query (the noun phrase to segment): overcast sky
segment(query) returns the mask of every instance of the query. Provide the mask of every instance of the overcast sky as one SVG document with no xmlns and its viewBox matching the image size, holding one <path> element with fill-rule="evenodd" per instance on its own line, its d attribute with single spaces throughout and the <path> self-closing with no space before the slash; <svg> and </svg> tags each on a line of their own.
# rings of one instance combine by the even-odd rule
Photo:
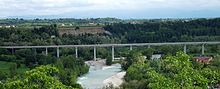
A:
<svg viewBox="0 0 220 89">
<path fill-rule="evenodd" d="M 4 18 L 12 16 L 18 16 L 22 17 L 28 16 L 32 16 L 37 18 L 38 16 L 47 17 L 53 17 L 57 18 L 61 17 L 83 18 L 102 17 L 106 17 L 127 18 L 125 19 L 134 18 L 189 18 L 212 17 L 220 17 L 220 0 L 0 0 L 0 18 Z"/>
</svg>

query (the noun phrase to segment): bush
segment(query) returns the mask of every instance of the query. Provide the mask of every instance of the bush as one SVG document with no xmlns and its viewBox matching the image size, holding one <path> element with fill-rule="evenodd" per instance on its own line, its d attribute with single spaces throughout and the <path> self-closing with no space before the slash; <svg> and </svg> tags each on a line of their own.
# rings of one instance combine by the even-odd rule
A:
<svg viewBox="0 0 220 89">
<path fill-rule="evenodd" d="M 75 57 L 71 56 L 63 56 L 58 60 L 57 61 L 55 65 L 60 71 L 58 75 L 59 78 L 62 83 L 69 86 L 76 87 L 76 86 L 79 87 L 76 82 L 77 81 L 77 77 L 86 73 L 89 71 L 89 67 L 86 65 L 82 59 L 76 59 Z"/>
<path fill-rule="evenodd" d="M 37 54 L 36 58 L 37 56 L 37 61 L 39 65 L 45 65 L 55 63 L 56 59 L 56 57 L 52 57 L 51 55 L 47 55 L 47 56 L 43 54 Z"/>
<path fill-rule="evenodd" d="M 106 65 L 112 65 L 112 60 L 111 56 L 108 56 L 106 60 Z"/>
<path fill-rule="evenodd" d="M 18 64 L 14 63 L 13 64 L 12 63 L 10 67 L 9 71 L 10 69 L 10 74 L 11 76 L 15 76 L 17 73 L 17 65 Z"/>
<path fill-rule="evenodd" d="M 2 54 L 1 56 L 0 54 L 0 61 L 4 61 L 11 62 L 16 60 L 16 56 L 12 55 L 6 55 Z"/>
<path fill-rule="evenodd" d="M 0 71 L 0 80 L 4 80 L 7 79 L 8 76 L 6 72 Z"/>
<path fill-rule="evenodd" d="M 0 54 L 10 54 L 10 52 L 6 49 L 0 49 Z"/>
<path fill-rule="evenodd" d="M 36 56 L 33 50 L 29 49 L 19 49 L 21 50 L 16 50 L 15 55 L 16 53 L 17 60 L 23 60 L 24 61 L 26 66 L 33 67 L 33 66 L 36 62 L 37 61 Z"/>
</svg>

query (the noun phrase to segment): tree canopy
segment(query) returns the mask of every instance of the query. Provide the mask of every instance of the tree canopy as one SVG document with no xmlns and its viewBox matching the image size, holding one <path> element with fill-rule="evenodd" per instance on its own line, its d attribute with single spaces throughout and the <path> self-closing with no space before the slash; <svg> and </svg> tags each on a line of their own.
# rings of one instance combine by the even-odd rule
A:
<svg viewBox="0 0 220 89">
<path fill-rule="evenodd" d="M 8 79 L 7 81 L 3 82 L 1 82 L 1 87 L 4 89 L 74 89 L 70 86 L 67 86 L 63 84 L 59 80 L 56 76 L 58 74 L 59 70 L 57 68 L 50 65 L 46 65 L 48 66 L 43 66 L 37 67 L 29 71 L 26 71 L 24 75 L 24 76 L 19 77 L 19 76 L 14 77 L 16 78 Z"/>
<path fill-rule="evenodd" d="M 205 88 L 212 87 L 213 88 L 219 83 L 220 79 L 220 74 L 219 69 L 216 69 L 209 66 L 204 66 L 199 68 L 195 68 L 192 61 L 190 56 L 181 52 L 179 52 L 174 56 L 169 56 L 164 59 L 159 61 L 157 60 L 158 63 L 154 64 L 150 63 L 155 63 L 154 60 L 139 59 L 137 62 L 132 63 L 127 70 L 127 73 L 125 77 L 126 81 L 126 83 L 121 87 L 127 88 L 129 84 L 129 83 L 133 84 L 135 80 L 136 82 L 134 83 L 140 84 L 132 88 L 135 89 L 139 89 L 137 87 L 142 87 L 142 89 L 152 88 L 153 89 L 184 89 L 201 88 Z"/>
</svg>

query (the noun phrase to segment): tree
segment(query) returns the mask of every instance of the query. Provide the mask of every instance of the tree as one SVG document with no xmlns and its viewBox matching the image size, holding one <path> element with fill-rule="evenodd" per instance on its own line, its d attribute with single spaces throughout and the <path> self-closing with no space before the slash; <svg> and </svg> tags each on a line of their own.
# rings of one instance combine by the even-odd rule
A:
<svg viewBox="0 0 220 89">
<path fill-rule="evenodd" d="M 89 71 L 89 67 L 85 64 L 83 60 L 79 59 L 74 58 L 76 57 L 70 56 L 63 56 L 59 59 L 58 60 L 55 65 L 56 65 L 56 66 L 60 71 L 60 73 L 58 73 L 58 76 L 61 82 L 66 85 L 74 87 L 81 88 L 81 86 L 80 86 L 76 83 L 77 79 L 77 77 L 86 73 Z"/>
<path fill-rule="evenodd" d="M 212 62 L 211 60 L 212 64 L 211 62 L 212 66 L 218 67 L 216 68 L 220 68 L 220 55 L 217 55 L 214 59 Z"/>
<path fill-rule="evenodd" d="M 134 50 L 135 51 L 130 51 L 126 56 L 125 62 L 124 60 L 122 63 L 122 68 L 123 70 L 127 70 L 129 67 L 130 65 L 131 67 L 132 63 L 136 62 L 141 58 L 144 56 L 140 53 L 142 52 L 138 52 Z"/>
<path fill-rule="evenodd" d="M 149 60 L 150 60 L 150 59 L 153 54 L 155 50 L 156 49 L 150 48 L 148 48 L 143 51 L 144 56 L 145 54 Z"/>
<path fill-rule="evenodd" d="M 106 65 L 112 65 L 112 60 L 111 56 L 107 56 L 106 63 Z"/>
<path fill-rule="evenodd" d="M 145 60 L 139 60 L 135 62 L 134 61 L 128 69 L 125 77 L 126 83 L 121 86 L 125 87 L 128 86 L 133 85 L 131 81 L 136 81 L 137 85 L 141 81 L 145 84 L 141 84 L 137 87 L 143 86 L 141 85 L 146 85 L 147 87 L 142 89 L 152 88 L 150 89 L 185 89 L 204 88 L 210 87 L 213 88 L 217 88 L 214 86 L 220 82 L 220 73 L 218 68 L 217 67 L 209 66 L 204 66 L 197 68 L 194 66 L 190 56 L 182 52 L 177 52 L 175 56 L 169 56 L 153 65 L 147 63 L 154 63 L 153 60 L 143 61 Z M 143 82 L 146 81 L 148 82 Z M 136 89 L 138 88 L 133 88 Z"/>
<path fill-rule="evenodd" d="M 146 72 L 148 72 L 149 68 L 150 67 L 148 62 L 147 61 L 147 60 L 142 57 L 139 57 L 137 61 L 132 64 L 128 69 L 125 77 L 125 80 L 129 81 L 130 80 L 142 80 L 145 76 Z"/>
<path fill-rule="evenodd" d="M 37 61 L 36 56 L 34 51 L 29 49 L 19 49 L 21 50 L 16 50 L 15 54 L 17 58 L 17 60 L 21 60 L 24 61 L 26 66 L 33 67 L 34 65 Z"/>
<path fill-rule="evenodd" d="M 7 79 L 8 76 L 6 72 L 0 71 L 0 81 Z"/>
<path fill-rule="evenodd" d="M 72 89 L 72 87 L 64 85 L 55 77 L 56 75 L 59 71 L 56 67 L 52 67 L 51 65 L 48 65 L 44 66 L 36 67 L 36 68 L 29 71 L 26 71 L 24 76 L 22 78 L 16 77 L 12 79 L 7 80 L 5 83 L 1 84 L 2 88 L 5 89 L 48 89 L 50 88 L 55 89 L 59 88 L 57 89 Z"/>
<path fill-rule="evenodd" d="M 75 29 L 76 30 L 77 30 L 81 29 L 77 26 Z"/>
<path fill-rule="evenodd" d="M 174 79 L 175 82 L 179 84 L 177 85 L 181 88 L 194 88 L 199 87 L 204 88 L 208 86 L 208 80 L 197 71 L 198 70 L 193 69 L 192 62 L 190 60 L 190 56 L 188 56 L 188 55 L 181 52 L 177 52 L 176 56 L 169 56 L 163 60 L 163 67 L 162 67 L 165 73 L 169 73 L 165 75 L 170 76 L 171 79 Z"/>
<path fill-rule="evenodd" d="M 12 76 L 12 77 L 16 75 L 17 73 L 17 64 L 16 63 L 12 63 L 9 69 L 10 71 L 10 76 Z"/>
</svg>

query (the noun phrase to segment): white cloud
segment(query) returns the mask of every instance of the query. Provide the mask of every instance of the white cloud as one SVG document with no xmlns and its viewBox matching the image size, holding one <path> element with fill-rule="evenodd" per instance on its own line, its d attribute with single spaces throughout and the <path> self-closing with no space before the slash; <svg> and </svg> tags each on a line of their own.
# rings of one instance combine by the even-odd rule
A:
<svg viewBox="0 0 220 89">
<path fill-rule="evenodd" d="M 168 10 L 173 9 L 185 11 L 204 10 L 210 10 L 218 8 L 220 8 L 220 0 L 0 0 L 0 12 L 2 16 L 29 15 L 56 15 L 74 12 L 85 11 L 99 11 L 118 10 L 116 11 L 123 10 L 132 11 L 141 10 L 145 10 L 145 11 L 154 9 L 161 10 Z"/>
</svg>

